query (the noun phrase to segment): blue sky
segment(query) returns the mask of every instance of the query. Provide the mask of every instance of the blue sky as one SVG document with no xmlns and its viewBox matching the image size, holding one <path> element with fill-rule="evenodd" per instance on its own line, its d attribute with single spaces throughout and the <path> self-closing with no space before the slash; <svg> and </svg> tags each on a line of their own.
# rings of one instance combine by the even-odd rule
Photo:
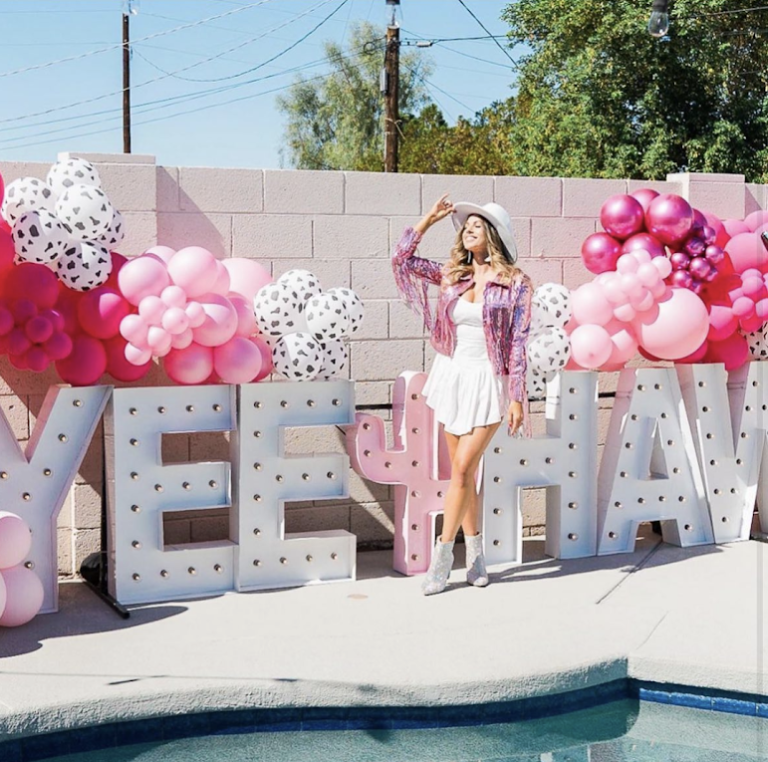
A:
<svg viewBox="0 0 768 762">
<path fill-rule="evenodd" d="M 322 75 L 322 43 L 329 38 L 343 43 L 353 21 L 366 20 L 383 25 L 390 16 L 385 0 L 349 0 L 327 21 L 293 49 L 247 75 L 237 76 L 279 54 L 313 29 L 342 2 L 338 0 L 138 0 L 138 15 L 131 17 L 131 37 L 136 46 L 132 61 L 133 152 L 152 154 L 164 165 L 279 168 L 279 150 L 285 121 L 275 106 L 276 88 L 283 92 L 294 81 L 296 68 L 307 66 L 304 76 Z M 59 151 L 122 152 L 122 104 L 121 0 L 0 0 L 0 160 L 54 161 Z M 431 57 L 435 68 L 428 89 L 451 123 L 511 94 L 513 65 L 492 39 L 461 40 L 439 43 L 419 52 Z M 486 32 L 458 0 L 402 0 L 398 14 L 402 39 L 440 39 L 486 36 Z M 507 0 L 463 0 L 492 35 L 504 35 L 508 29 L 499 18 Z M 268 79 L 232 87 L 267 74 Z"/>
</svg>

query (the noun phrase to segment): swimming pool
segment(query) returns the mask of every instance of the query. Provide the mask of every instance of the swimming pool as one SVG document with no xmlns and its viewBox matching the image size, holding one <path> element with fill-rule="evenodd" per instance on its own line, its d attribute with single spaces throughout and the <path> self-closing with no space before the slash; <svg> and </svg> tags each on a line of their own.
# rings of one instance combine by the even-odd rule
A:
<svg viewBox="0 0 768 762">
<path fill-rule="evenodd" d="M 630 699 L 624 699 L 558 716 L 512 722 L 482 724 L 482 717 L 467 715 L 468 725 L 457 727 L 409 727 L 405 712 L 398 719 L 381 723 L 381 727 L 353 729 L 356 721 L 350 719 L 343 730 L 321 730 L 322 724 L 303 723 L 316 730 L 286 729 L 276 733 L 273 724 L 256 733 L 249 728 L 225 727 L 211 735 L 124 746 L 89 752 L 76 751 L 76 738 L 68 755 L 46 758 L 58 762 L 247 762 L 445 762 L 614 762 L 752 762 L 768 759 L 768 718 L 750 716 Z"/>
</svg>

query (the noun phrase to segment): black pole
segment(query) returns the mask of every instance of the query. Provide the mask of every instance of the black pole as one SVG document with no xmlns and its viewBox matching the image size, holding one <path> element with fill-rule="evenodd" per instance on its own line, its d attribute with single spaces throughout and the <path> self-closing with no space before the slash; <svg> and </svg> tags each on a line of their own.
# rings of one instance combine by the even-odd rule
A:
<svg viewBox="0 0 768 762">
<path fill-rule="evenodd" d="M 123 82 L 123 153 L 131 153 L 131 126 L 130 103 L 130 46 L 129 23 L 129 13 L 122 14 Z"/>
<path fill-rule="evenodd" d="M 399 26 L 393 24 L 387 27 L 385 61 L 386 80 L 385 109 L 385 172 L 398 172 L 399 88 Z"/>
</svg>

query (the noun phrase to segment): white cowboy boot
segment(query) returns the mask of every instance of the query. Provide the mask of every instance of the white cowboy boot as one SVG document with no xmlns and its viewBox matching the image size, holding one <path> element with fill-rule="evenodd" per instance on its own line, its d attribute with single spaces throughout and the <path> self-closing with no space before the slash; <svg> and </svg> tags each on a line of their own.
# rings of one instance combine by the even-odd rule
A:
<svg viewBox="0 0 768 762">
<path fill-rule="evenodd" d="M 476 536 L 464 536 L 466 555 L 467 583 L 474 586 L 483 587 L 489 585 L 489 579 L 486 568 L 483 552 L 482 535 L 478 533 Z"/>
<path fill-rule="evenodd" d="M 438 536 L 432 555 L 430 566 L 422 585 L 422 591 L 424 595 L 431 595 L 442 592 L 445 588 L 453 563 L 453 555 L 454 541 L 443 543 Z"/>
</svg>

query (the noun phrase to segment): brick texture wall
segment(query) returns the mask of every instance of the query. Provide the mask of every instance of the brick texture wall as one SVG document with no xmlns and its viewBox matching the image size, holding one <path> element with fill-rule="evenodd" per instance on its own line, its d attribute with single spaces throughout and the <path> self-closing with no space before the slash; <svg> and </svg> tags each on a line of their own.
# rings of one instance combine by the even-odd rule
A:
<svg viewBox="0 0 768 762">
<path fill-rule="evenodd" d="M 442 193 L 450 193 L 453 201 L 498 202 L 512 214 L 521 264 L 537 285 L 555 280 L 573 288 L 592 278 L 580 262 L 580 243 L 599 228 L 599 207 L 608 196 L 645 187 L 682 194 L 695 205 L 725 217 L 740 217 L 767 206 L 768 187 L 746 184 L 740 175 L 672 175 L 665 181 L 411 175 L 156 166 L 154 156 L 83 155 L 97 164 L 106 193 L 126 218 L 127 238 L 119 250 L 131 257 L 160 242 L 178 249 L 186 245 L 202 245 L 221 257 L 254 257 L 276 276 L 299 266 L 317 274 L 324 287 L 350 286 L 365 300 L 366 322 L 352 341 L 349 377 L 356 379 L 358 405 L 390 404 L 393 379 L 403 370 L 428 370 L 434 355 L 417 319 L 399 300 L 387 258 L 405 226 L 415 223 Z M 292 532 L 342 527 L 356 534 L 361 547 L 382 547 L 392 542 L 393 495 L 391 488 L 366 481 L 352 473 L 350 499 L 292 504 L 286 509 L 286 530 Z M 102 496 L 104 492 L 102 430 L 98 429 L 59 520 L 59 562 L 62 575 L 74 574 L 85 556 L 99 548 Z M 3 356 L 0 360 L 0 404 L 22 446 L 28 439 L 49 384 L 58 382 L 54 372 L 39 374 L 16 371 Z M 225 537 L 228 523 L 225 511 L 175 514 L 166 520 L 166 543 L 193 542 Z M 223 434 L 166 437 L 163 456 L 167 463 L 228 458 L 228 441 Z M 286 439 L 289 452 L 343 451 L 341 431 L 294 429 Z M 455 235 L 448 220 L 430 231 L 421 247 L 421 255 L 444 260 Z M 526 533 L 542 533 L 544 521 L 544 490 L 529 490 L 524 503 Z M 45 177 L 50 164 L 0 161 L 0 172 L 7 183 L 21 176 Z M 604 399 L 599 416 L 601 443 L 607 430 L 611 399 Z M 150 385 L 170 384 L 159 367 L 139 383 Z M 543 404 L 532 404 L 534 431 L 544 429 Z M 615 374 L 604 374 L 600 389 L 610 391 L 615 383 Z"/>
</svg>

